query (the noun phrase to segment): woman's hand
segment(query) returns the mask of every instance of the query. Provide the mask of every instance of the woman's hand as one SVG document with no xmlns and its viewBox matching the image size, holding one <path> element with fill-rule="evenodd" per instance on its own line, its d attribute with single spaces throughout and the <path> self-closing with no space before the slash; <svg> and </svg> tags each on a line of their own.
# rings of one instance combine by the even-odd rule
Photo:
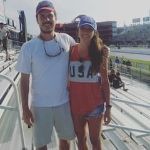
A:
<svg viewBox="0 0 150 150">
<path fill-rule="evenodd" d="M 104 121 L 105 125 L 108 125 L 110 122 L 112 118 L 111 117 L 111 108 L 106 108 L 106 110 L 104 116 Z"/>
</svg>

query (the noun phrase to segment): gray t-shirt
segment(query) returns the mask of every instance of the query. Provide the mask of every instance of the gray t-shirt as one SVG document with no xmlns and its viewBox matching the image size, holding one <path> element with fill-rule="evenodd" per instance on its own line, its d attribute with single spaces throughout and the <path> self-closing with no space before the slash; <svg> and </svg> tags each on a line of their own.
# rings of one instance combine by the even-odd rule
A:
<svg viewBox="0 0 150 150">
<path fill-rule="evenodd" d="M 68 100 L 67 81 L 68 83 L 68 68 L 69 52 L 70 46 L 74 45 L 75 41 L 69 35 L 62 33 L 56 33 L 56 38 L 50 41 L 46 41 L 44 42 L 40 39 L 39 38 L 35 38 L 28 42 L 23 45 L 20 53 L 16 67 L 16 70 L 23 73 L 27 74 L 31 74 L 31 105 L 34 106 L 44 107 L 53 106 L 57 106 L 66 103 Z M 50 57 L 45 54 L 47 53 L 51 55 L 54 55 L 60 52 L 60 48 L 62 51 L 58 56 L 54 57 Z"/>
</svg>

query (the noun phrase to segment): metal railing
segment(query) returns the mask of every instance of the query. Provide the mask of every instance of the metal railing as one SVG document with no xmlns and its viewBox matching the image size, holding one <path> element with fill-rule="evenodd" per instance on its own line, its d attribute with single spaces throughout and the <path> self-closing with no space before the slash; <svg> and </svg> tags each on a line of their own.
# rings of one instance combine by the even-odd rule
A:
<svg viewBox="0 0 150 150">
<path fill-rule="evenodd" d="M 146 130 L 138 129 L 133 128 L 124 126 L 113 124 L 108 124 L 107 126 L 115 128 L 123 129 L 124 130 L 133 131 L 137 132 L 146 133 L 146 135 L 150 135 L 150 130 Z"/>
<path fill-rule="evenodd" d="M 7 47 L 8 51 L 11 49 L 20 50 L 21 47 L 24 42 L 17 41 L 9 39 L 8 39 L 7 43 Z M 2 51 L 3 50 L 2 43 L 1 41 L 0 43 L 0 51 Z"/>
<path fill-rule="evenodd" d="M 14 93 L 16 98 L 17 103 L 17 107 L 6 106 L 0 105 L 0 109 L 3 109 L 11 111 L 16 111 L 18 116 L 19 126 L 21 138 L 22 150 L 27 150 L 25 147 L 25 143 L 23 131 L 23 128 L 21 120 L 20 107 L 19 93 L 16 85 L 15 82 L 5 75 L 0 74 L 0 78 L 3 78 L 9 81 L 12 85 L 14 89 Z"/>
<path fill-rule="evenodd" d="M 111 98 L 111 100 L 121 102 L 127 104 L 138 106 L 148 108 L 150 108 L 150 105 L 139 103 L 130 101 L 117 98 Z"/>
<path fill-rule="evenodd" d="M 150 134 L 150 129 L 138 129 L 125 126 L 116 124 L 109 124 L 106 126 L 111 127 L 113 128 L 111 130 L 117 129 L 116 128 L 125 130 L 130 131 L 138 132 L 143 133 L 143 134 L 139 136 L 135 136 L 139 138 L 142 137 L 149 136 Z M 131 105 L 138 106 L 139 107 L 150 108 L 150 105 L 148 104 L 146 104 L 134 102 L 131 101 L 118 98 L 115 98 L 111 97 L 111 100 L 114 101 L 115 101 Z"/>
<path fill-rule="evenodd" d="M 132 66 L 128 66 L 123 64 L 118 64 L 116 65 L 113 63 L 112 67 L 109 66 L 109 68 L 113 68 L 117 71 L 117 70 L 123 75 L 127 77 L 139 80 L 139 81 L 148 82 L 150 83 L 150 65 L 146 64 L 148 65 L 137 64 L 139 65 L 137 68 L 137 65 Z"/>
</svg>

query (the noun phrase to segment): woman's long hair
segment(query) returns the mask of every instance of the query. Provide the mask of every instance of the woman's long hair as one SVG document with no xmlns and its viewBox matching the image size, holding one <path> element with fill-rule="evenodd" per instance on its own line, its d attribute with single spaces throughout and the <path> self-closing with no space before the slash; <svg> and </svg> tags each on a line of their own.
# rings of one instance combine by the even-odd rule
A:
<svg viewBox="0 0 150 150">
<path fill-rule="evenodd" d="M 95 32 L 95 33 L 92 39 L 91 40 L 90 47 L 89 45 L 88 51 L 92 64 L 92 73 L 93 73 L 95 74 L 99 72 L 101 63 L 102 63 L 103 55 L 102 50 L 101 50 L 103 46 L 103 42 L 101 38 L 99 36 L 98 32 Z"/>
</svg>

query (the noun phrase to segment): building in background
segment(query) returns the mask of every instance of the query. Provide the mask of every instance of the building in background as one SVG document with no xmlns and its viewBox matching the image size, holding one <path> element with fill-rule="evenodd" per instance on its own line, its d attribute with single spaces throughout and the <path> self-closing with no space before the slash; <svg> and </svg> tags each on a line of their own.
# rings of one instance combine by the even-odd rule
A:
<svg viewBox="0 0 150 150">
<path fill-rule="evenodd" d="M 150 24 L 150 16 L 146 16 L 148 17 L 143 17 L 143 24 Z"/>
<path fill-rule="evenodd" d="M 117 22 L 115 21 L 107 21 L 105 22 L 97 22 L 97 28 L 100 36 L 104 42 L 105 44 L 110 45 L 112 41 L 114 35 L 115 36 L 117 33 Z M 66 33 L 73 37 L 77 42 L 78 40 L 77 33 L 77 29 L 78 21 L 74 21 L 71 23 L 66 23 L 62 24 L 60 23 L 56 24 L 56 30 L 57 32 L 61 32 Z"/>
<path fill-rule="evenodd" d="M 137 25 L 141 24 L 141 18 L 134 18 L 133 17 L 132 22 L 133 25 Z"/>
<path fill-rule="evenodd" d="M 100 37 L 103 39 L 104 43 L 106 43 L 108 45 L 112 44 L 112 40 L 115 35 L 116 37 L 117 31 L 117 22 L 115 21 L 107 21 L 105 22 L 97 22 L 97 26 Z"/>
</svg>

